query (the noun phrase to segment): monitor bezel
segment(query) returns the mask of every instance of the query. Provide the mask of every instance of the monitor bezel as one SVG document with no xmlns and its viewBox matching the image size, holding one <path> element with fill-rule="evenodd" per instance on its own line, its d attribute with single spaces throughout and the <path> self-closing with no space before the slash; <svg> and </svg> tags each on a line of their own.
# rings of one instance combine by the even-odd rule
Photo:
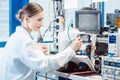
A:
<svg viewBox="0 0 120 80">
<path fill-rule="evenodd" d="M 75 25 L 76 23 L 75 27 L 78 29 L 79 29 L 79 31 L 90 33 L 99 33 L 100 32 L 100 28 L 102 24 L 101 23 L 101 11 L 99 10 L 78 10 L 80 11 L 75 11 Z M 97 22 L 98 20 L 97 30 L 93 29 L 94 30 L 80 30 L 79 27 L 78 28 L 79 24 L 79 21 L 78 23 L 79 19 L 79 15 L 82 14 L 86 14 L 84 15 L 89 14 L 93 14 L 97 15 Z"/>
</svg>

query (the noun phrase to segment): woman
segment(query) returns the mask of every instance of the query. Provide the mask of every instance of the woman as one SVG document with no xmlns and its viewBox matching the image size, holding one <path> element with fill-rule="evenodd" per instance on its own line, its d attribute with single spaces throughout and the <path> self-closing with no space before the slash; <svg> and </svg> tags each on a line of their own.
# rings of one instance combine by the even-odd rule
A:
<svg viewBox="0 0 120 80">
<path fill-rule="evenodd" d="M 32 3 L 29 3 L 21 9 L 18 12 L 17 17 L 21 23 L 21 26 L 19 27 L 17 27 L 16 31 L 11 35 L 7 43 L 6 44 L 4 54 L 4 62 L 3 76 L 4 74 L 3 80 L 33 80 L 35 76 L 36 71 L 39 71 L 44 73 L 54 71 L 56 70 L 69 61 L 75 56 L 75 51 L 77 51 L 81 46 L 82 45 L 82 41 L 80 37 L 75 40 L 72 45 L 63 51 L 53 56 L 47 56 L 44 54 L 47 50 L 47 47 L 43 45 L 38 44 L 33 41 L 31 35 L 29 34 L 33 31 L 39 31 L 39 30 L 43 24 L 43 22 L 44 14 L 43 9 L 39 4 L 31 2 Z"/>
</svg>

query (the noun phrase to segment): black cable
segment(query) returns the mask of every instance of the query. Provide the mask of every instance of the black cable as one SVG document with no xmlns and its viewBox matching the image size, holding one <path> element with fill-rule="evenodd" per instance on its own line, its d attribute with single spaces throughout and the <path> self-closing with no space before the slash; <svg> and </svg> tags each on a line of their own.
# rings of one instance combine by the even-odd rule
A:
<svg viewBox="0 0 120 80">
<path fill-rule="evenodd" d="M 45 75 L 46 80 L 48 79 L 47 72 Z"/>
</svg>

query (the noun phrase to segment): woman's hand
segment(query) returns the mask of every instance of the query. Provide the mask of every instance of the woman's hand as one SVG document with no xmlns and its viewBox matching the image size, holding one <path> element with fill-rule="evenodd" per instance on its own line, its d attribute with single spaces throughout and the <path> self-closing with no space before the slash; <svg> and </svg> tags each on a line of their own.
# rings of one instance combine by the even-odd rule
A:
<svg viewBox="0 0 120 80">
<path fill-rule="evenodd" d="M 40 45 L 40 50 L 45 53 L 45 52 L 49 51 L 48 50 L 47 46 L 43 45 Z"/>
<path fill-rule="evenodd" d="M 83 43 L 82 39 L 80 38 L 82 37 L 77 37 L 74 41 L 70 47 L 75 51 L 79 50 L 81 47 Z"/>
</svg>

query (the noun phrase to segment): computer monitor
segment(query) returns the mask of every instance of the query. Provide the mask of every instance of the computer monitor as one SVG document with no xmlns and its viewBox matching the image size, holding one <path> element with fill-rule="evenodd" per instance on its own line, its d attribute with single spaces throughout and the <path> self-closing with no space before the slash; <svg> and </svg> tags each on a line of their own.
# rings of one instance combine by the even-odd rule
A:
<svg viewBox="0 0 120 80">
<path fill-rule="evenodd" d="M 101 22 L 101 11 L 99 10 L 78 10 L 80 11 L 76 11 L 75 14 L 75 24 L 77 25 L 75 25 L 78 30 L 79 28 L 79 31 L 90 33 L 95 33 L 95 34 L 100 32 Z"/>
</svg>

